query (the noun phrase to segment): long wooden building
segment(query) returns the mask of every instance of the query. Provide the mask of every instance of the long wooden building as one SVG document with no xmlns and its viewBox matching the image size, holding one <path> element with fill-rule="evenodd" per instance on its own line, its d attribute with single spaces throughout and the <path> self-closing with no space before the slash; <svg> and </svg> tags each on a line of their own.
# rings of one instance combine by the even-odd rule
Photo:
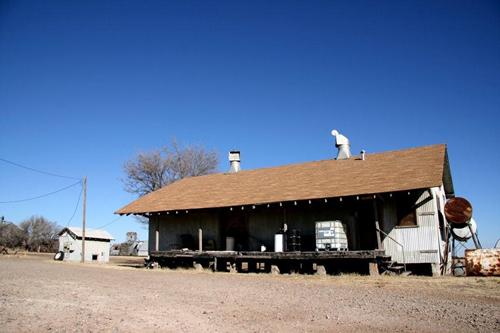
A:
<svg viewBox="0 0 500 333">
<path fill-rule="evenodd" d="M 446 199 L 454 196 L 454 192 L 446 146 L 441 144 L 402 150 L 368 154 L 341 159 L 333 159 L 251 170 L 185 178 L 142 197 L 120 209 L 115 213 L 143 215 L 149 219 L 149 247 L 151 258 L 187 258 L 215 260 L 219 251 L 221 257 L 232 255 L 231 261 L 245 255 L 257 262 L 268 260 L 274 264 L 281 259 L 291 258 L 314 265 L 327 257 L 348 259 L 367 258 L 371 263 L 390 258 L 391 264 L 405 265 L 437 274 L 444 271 L 448 256 L 445 243 L 447 236 L 443 212 Z M 317 236 L 315 227 L 317 221 L 341 221 L 345 228 L 348 247 L 342 251 L 317 251 Z M 300 235 L 299 247 L 292 252 L 275 253 L 276 234 L 284 229 Z M 337 272 L 334 264 L 328 264 L 328 271 Z M 228 250 L 228 239 L 233 242 Z"/>
</svg>

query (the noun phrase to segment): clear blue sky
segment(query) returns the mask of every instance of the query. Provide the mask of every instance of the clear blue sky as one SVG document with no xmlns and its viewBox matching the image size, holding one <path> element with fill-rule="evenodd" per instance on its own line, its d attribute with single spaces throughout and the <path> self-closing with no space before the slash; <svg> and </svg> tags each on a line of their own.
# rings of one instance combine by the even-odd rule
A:
<svg viewBox="0 0 500 333">
<path fill-rule="evenodd" d="M 368 153 L 439 143 L 447 143 L 456 193 L 472 201 L 482 242 L 490 246 L 500 237 L 498 196 L 500 183 L 500 2 L 492 1 L 176 1 L 4 1 L 0 2 L 0 157 L 39 169 L 75 177 L 88 176 L 88 226 L 95 227 L 114 221 L 113 211 L 133 200 L 134 196 L 124 191 L 121 181 L 123 163 L 139 152 L 160 147 L 175 137 L 185 143 L 201 144 L 220 153 L 220 170 L 227 170 L 226 153 L 235 148 L 242 150 L 242 166 L 246 169 L 331 158 L 336 156 L 330 129 L 336 128 L 350 138 L 354 153 L 364 148 Z M 0 162 L 0 201 L 20 199 L 45 193 L 73 183 L 68 179 L 52 178 Z M 0 204 L 0 214 L 15 223 L 38 213 L 65 226 L 73 212 L 79 195 L 79 187 L 46 198 L 17 204 Z M 130 217 L 125 217 L 105 228 L 119 240 L 124 240 L 126 231 L 138 230 L 142 239 L 147 232 Z M 72 223 L 78 225 L 81 221 L 81 205 Z"/>
</svg>

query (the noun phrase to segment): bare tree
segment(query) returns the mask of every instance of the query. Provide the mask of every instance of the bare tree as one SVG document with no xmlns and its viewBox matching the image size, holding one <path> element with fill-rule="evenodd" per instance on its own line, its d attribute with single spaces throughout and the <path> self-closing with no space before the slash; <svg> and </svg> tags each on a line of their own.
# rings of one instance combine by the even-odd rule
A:
<svg viewBox="0 0 500 333">
<path fill-rule="evenodd" d="M 132 193 L 142 196 L 183 178 L 204 175 L 212 173 L 217 170 L 218 160 L 218 156 L 216 152 L 207 150 L 200 146 L 190 145 L 184 147 L 173 140 L 171 144 L 166 146 L 161 149 L 146 153 L 141 153 L 124 164 L 124 171 L 126 177 L 122 180 L 126 191 Z"/>
<path fill-rule="evenodd" d="M 22 246 L 24 239 L 24 234 L 22 230 L 18 226 L 11 222 L 7 222 L 2 219 L 0 223 L 0 246 L 4 246 L 9 248 L 13 248 Z"/>
<path fill-rule="evenodd" d="M 34 251 L 40 252 L 42 248 L 46 249 L 50 249 L 57 235 L 61 228 L 54 222 L 52 222 L 41 216 L 32 216 L 32 217 L 20 223 L 20 227 L 24 234 L 25 241 L 27 250 Z"/>
</svg>

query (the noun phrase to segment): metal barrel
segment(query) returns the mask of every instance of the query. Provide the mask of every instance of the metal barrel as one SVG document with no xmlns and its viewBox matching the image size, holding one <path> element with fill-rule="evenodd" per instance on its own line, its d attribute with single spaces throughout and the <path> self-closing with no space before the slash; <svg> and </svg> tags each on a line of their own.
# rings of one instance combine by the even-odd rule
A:
<svg viewBox="0 0 500 333">
<path fill-rule="evenodd" d="M 290 251 L 300 251 L 301 249 L 301 235 L 299 230 L 293 229 L 287 236 L 287 250 Z"/>
<path fill-rule="evenodd" d="M 467 227 L 467 223 L 469 222 L 472 217 L 472 206 L 469 201 L 464 198 L 459 197 L 455 197 L 448 200 L 445 205 L 444 209 L 446 218 L 449 223 L 451 223 L 454 228 L 462 228 Z"/>
</svg>

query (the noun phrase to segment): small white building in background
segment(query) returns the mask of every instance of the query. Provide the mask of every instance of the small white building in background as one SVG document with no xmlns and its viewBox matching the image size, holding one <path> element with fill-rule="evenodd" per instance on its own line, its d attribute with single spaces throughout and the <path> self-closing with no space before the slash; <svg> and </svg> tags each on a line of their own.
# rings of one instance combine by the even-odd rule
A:
<svg viewBox="0 0 500 333">
<path fill-rule="evenodd" d="M 94 262 L 105 263 L 109 261 L 109 257 L 111 242 L 114 238 L 105 230 L 90 229 L 86 229 L 85 242 L 85 262 Z M 64 255 L 62 260 L 67 261 L 80 261 L 82 254 L 82 228 L 74 227 L 67 227 L 59 232 L 59 252 L 62 252 Z"/>
<path fill-rule="evenodd" d="M 148 252 L 148 247 L 149 249 L 148 242 L 149 241 L 137 241 L 134 245 L 133 251 L 133 255 L 138 256 L 142 256 L 147 257 L 149 253 Z"/>
</svg>

